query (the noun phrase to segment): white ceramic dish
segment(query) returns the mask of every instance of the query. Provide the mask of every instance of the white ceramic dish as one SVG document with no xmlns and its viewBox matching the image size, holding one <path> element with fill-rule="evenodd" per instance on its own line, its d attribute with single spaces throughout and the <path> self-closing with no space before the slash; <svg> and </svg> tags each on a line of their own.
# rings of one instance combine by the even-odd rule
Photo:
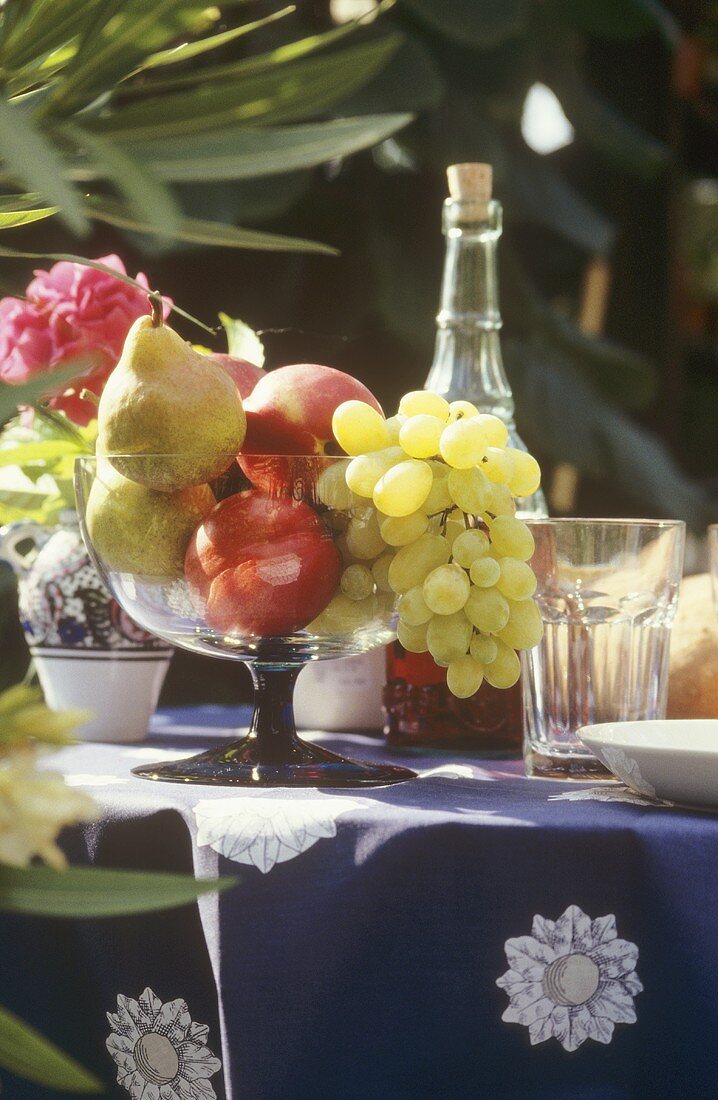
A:
<svg viewBox="0 0 718 1100">
<path fill-rule="evenodd" d="M 694 720 L 665 720 L 606 723 L 582 727 L 577 734 L 587 746 L 615 776 L 636 792 L 645 796 L 699 806 L 718 808 L 718 719 L 698 719 Z"/>
</svg>

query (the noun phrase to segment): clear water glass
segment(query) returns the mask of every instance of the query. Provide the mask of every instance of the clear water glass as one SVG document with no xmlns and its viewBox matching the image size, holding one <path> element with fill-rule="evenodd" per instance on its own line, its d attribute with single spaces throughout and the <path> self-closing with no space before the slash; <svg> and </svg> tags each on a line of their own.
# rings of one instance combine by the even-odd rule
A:
<svg viewBox="0 0 718 1100">
<path fill-rule="evenodd" d="M 600 722 L 664 718 L 667 698 L 670 631 L 674 619 L 683 564 L 685 525 L 682 521 L 566 519 L 528 520 L 537 546 L 531 563 L 539 580 L 536 596 L 544 625 L 544 638 L 535 649 L 522 654 L 522 682 L 526 775 L 554 778 L 613 778 L 577 736 L 581 726 Z"/>
</svg>

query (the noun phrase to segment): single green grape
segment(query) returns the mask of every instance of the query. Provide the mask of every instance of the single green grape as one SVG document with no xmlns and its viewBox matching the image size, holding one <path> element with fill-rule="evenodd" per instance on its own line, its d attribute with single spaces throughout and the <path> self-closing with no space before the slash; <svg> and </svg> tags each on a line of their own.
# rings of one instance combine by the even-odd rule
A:
<svg viewBox="0 0 718 1100">
<path fill-rule="evenodd" d="M 426 652 L 428 648 L 427 639 L 427 625 L 411 626 L 400 619 L 397 626 L 397 636 L 398 640 L 405 650 L 409 652 L 418 653 Z"/>
<path fill-rule="evenodd" d="M 427 390 L 409 391 L 402 397 L 399 407 L 399 414 L 408 417 L 424 414 L 434 416 L 446 421 L 449 414 L 449 403 L 442 397 Z"/>
<path fill-rule="evenodd" d="M 393 560 L 394 556 L 393 552 L 387 551 L 379 556 L 371 565 L 371 571 L 374 582 L 379 593 L 389 593 L 393 596 L 393 591 L 389 583 L 388 578 L 389 569 Z"/>
<path fill-rule="evenodd" d="M 515 651 L 499 639 L 496 639 L 497 652 L 493 661 L 485 667 L 485 679 L 491 686 L 501 689 L 507 689 L 511 687 L 518 681 L 520 674 L 520 661 Z"/>
<path fill-rule="evenodd" d="M 466 654 L 451 661 L 448 666 L 447 673 L 447 685 L 451 693 L 458 698 L 468 698 L 472 696 L 479 690 L 484 678 L 484 671 L 482 665 L 470 655 Z"/>
<path fill-rule="evenodd" d="M 467 469 L 452 469 L 448 476 L 448 489 L 452 500 L 462 511 L 470 515 L 477 515 L 487 510 L 492 497 L 492 485 L 480 469 L 474 467 Z"/>
<path fill-rule="evenodd" d="M 501 572 L 500 567 L 495 558 L 488 555 L 483 557 L 475 559 L 470 566 L 470 577 L 473 584 L 480 588 L 490 588 L 496 585 L 500 578 Z"/>
<path fill-rule="evenodd" d="M 442 457 L 448 465 L 455 469 L 464 470 L 477 466 L 482 460 L 485 454 L 488 443 L 486 436 L 480 423 L 480 417 L 459 419 L 447 425 L 442 432 L 440 443 L 440 452 Z"/>
<path fill-rule="evenodd" d="M 489 634 L 496 634 L 504 628 L 509 620 L 510 610 L 508 600 L 495 588 L 480 588 L 473 585 L 463 611 L 471 623 L 481 632 Z"/>
<path fill-rule="evenodd" d="M 512 516 L 499 516 L 489 523 L 489 533 L 493 549 L 501 557 L 511 557 L 526 561 L 533 556 L 535 547 L 534 540 L 530 530 L 524 522 Z"/>
<path fill-rule="evenodd" d="M 384 417 L 374 408 L 365 402 L 353 400 L 342 403 L 335 409 L 332 420 L 332 432 L 339 446 L 349 455 L 357 455 L 389 447 L 391 441 Z"/>
<path fill-rule="evenodd" d="M 376 508 L 386 516 L 399 517 L 407 516 L 422 507 L 432 487 L 433 477 L 431 469 L 425 461 L 414 459 L 407 459 L 394 465 L 380 477 L 374 488 L 373 499 Z"/>
<path fill-rule="evenodd" d="M 513 461 L 507 449 L 489 446 L 480 468 L 492 483 L 508 484 L 513 474 Z"/>
<path fill-rule="evenodd" d="M 401 594 L 413 587 L 422 584 L 428 573 L 438 566 L 448 562 L 450 555 L 450 546 L 442 535 L 426 533 L 414 542 L 400 548 L 394 556 L 388 571 L 388 580 L 394 592 Z"/>
<path fill-rule="evenodd" d="M 470 645 L 470 652 L 472 656 L 484 666 L 491 664 L 496 658 L 498 651 L 498 644 L 495 638 L 490 636 L 475 633 L 472 638 Z"/>
<path fill-rule="evenodd" d="M 417 585 L 410 589 L 400 597 L 398 604 L 398 614 L 401 621 L 411 626 L 418 626 L 428 623 L 432 617 L 433 613 L 424 600 L 422 585 Z"/>
<path fill-rule="evenodd" d="M 377 513 L 373 507 L 369 505 L 353 510 L 344 537 L 350 556 L 360 560 L 371 560 L 375 558 L 385 550 L 386 546 L 380 532 Z"/>
<path fill-rule="evenodd" d="M 484 433 L 487 445 L 499 448 L 505 447 L 509 437 L 508 429 L 503 421 L 499 418 L 491 414 L 480 414 L 476 418 Z"/>
<path fill-rule="evenodd" d="M 365 565 L 357 563 L 349 566 L 343 571 L 340 581 L 340 587 L 342 592 L 354 601 L 361 600 L 372 594 L 374 590 L 374 581 L 371 571 Z"/>
<path fill-rule="evenodd" d="M 513 465 L 513 472 L 508 484 L 512 494 L 516 497 L 527 497 L 532 495 L 539 487 L 541 480 L 541 472 L 539 464 L 531 454 L 515 448 L 507 448 L 507 452 L 511 457 Z"/>
<path fill-rule="evenodd" d="M 411 457 L 423 459 L 431 457 L 439 453 L 439 442 L 446 422 L 445 418 L 423 413 L 410 416 L 406 419 L 400 430 L 399 441 L 406 454 Z"/>
<path fill-rule="evenodd" d="M 388 545 L 399 547 L 413 542 L 427 531 L 429 521 L 427 515 L 422 509 L 406 516 L 398 517 L 386 517 L 380 521 L 380 531 L 383 539 Z"/>
<path fill-rule="evenodd" d="M 482 529 L 466 529 L 462 523 L 462 529 L 452 542 L 452 558 L 462 567 L 469 568 L 476 559 L 484 557 L 489 554 L 490 544 L 488 536 Z"/>
<path fill-rule="evenodd" d="M 471 624 L 462 611 L 452 615 L 444 616 L 434 616 L 429 622 L 426 629 L 426 640 L 429 651 L 434 659 L 438 662 L 449 662 L 467 653 L 471 639 L 472 629 Z"/>
<path fill-rule="evenodd" d="M 500 592 L 508 598 L 519 601 L 530 598 L 535 592 L 537 585 L 536 576 L 528 563 L 509 557 L 503 557 L 498 560 L 500 571 L 500 577 L 494 582 Z"/>
<path fill-rule="evenodd" d="M 458 565 L 454 563 L 439 565 L 429 573 L 423 582 L 423 597 L 427 607 L 436 614 L 444 616 L 454 614 L 462 609 L 468 598 L 471 586 L 467 573 Z"/>
<path fill-rule="evenodd" d="M 543 624 L 538 607 L 532 599 L 519 600 L 507 600 L 509 615 L 506 624 L 497 632 L 500 639 L 513 649 L 518 650 L 523 650 L 532 648 L 540 642 L 543 635 Z"/>
</svg>

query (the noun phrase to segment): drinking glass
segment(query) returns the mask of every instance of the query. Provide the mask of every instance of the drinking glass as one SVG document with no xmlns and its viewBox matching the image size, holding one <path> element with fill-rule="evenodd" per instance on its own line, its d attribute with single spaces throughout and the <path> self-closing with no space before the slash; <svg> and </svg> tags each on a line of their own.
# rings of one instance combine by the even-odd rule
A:
<svg viewBox="0 0 718 1100">
<path fill-rule="evenodd" d="M 536 597 L 544 626 L 544 637 L 537 647 L 522 654 L 522 679 L 526 774 L 551 778 L 614 778 L 579 740 L 580 727 L 594 723 L 663 718 L 666 709 L 670 631 L 676 608 L 684 552 L 685 524 L 681 521 L 566 518 L 528 521 L 536 544 L 532 563 L 538 582 Z"/>
<path fill-rule="evenodd" d="M 362 599 L 351 600 L 339 591 L 342 550 L 352 524 L 356 542 L 367 539 L 367 508 L 356 503 L 344 480 L 345 459 L 320 456 L 241 455 L 214 456 L 225 473 L 203 488 L 219 502 L 195 536 L 190 528 L 181 538 L 173 561 L 166 548 L 178 535 L 167 527 L 167 509 L 180 508 L 182 494 L 165 494 L 143 489 L 148 473 L 159 467 L 191 471 L 205 454 L 81 457 L 75 463 L 75 489 L 82 532 L 90 555 L 117 601 L 140 626 L 175 646 L 248 665 L 254 684 L 254 712 L 248 733 L 188 759 L 141 765 L 132 771 L 143 778 L 176 782 L 257 787 L 358 787 L 383 785 L 415 778 L 413 771 L 383 762 L 356 762 L 298 738 L 292 704 L 295 680 L 306 662 L 362 654 L 395 638 L 395 595 L 380 578 Z M 369 548 L 362 556 L 370 560 L 381 550 Z M 118 487 L 116 466 L 124 476 Z"/>
</svg>

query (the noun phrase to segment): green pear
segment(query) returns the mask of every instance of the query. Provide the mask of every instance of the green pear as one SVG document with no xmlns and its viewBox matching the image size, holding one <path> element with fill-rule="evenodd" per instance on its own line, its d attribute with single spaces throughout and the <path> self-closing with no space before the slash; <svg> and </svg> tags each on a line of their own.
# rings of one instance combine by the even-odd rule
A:
<svg viewBox="0 0 718 1100">
<path fill-rule="evenodd" d="M 108 455 L 114 467 L 123 475 L 156 491 L 170 492 L 206 483 L 226 470 L 244 442 L 246 418 L 237 386 L 225 370 L 208 356 L 200 354 L 161 321 L 158 309 L 153 308 L 153 315 L 139 318 L 129 330 L 120 360 L 106 382 L 98 408 L 98 453 Z"/>
<path fill-rule="evenodd" d="M 193 532 L 215 505 L 215 498 L 208 485 L 194 486 L 171 493 L 153 490 L 124 477 L 105 460 L 98 459 L 97 472 L 88 496 L 85 519 L 88 536 L 98 557 L 110 571 L 135 573 L 150 577 L 177 577 L 183 575 L 185 553 Z"/>
</svg>

